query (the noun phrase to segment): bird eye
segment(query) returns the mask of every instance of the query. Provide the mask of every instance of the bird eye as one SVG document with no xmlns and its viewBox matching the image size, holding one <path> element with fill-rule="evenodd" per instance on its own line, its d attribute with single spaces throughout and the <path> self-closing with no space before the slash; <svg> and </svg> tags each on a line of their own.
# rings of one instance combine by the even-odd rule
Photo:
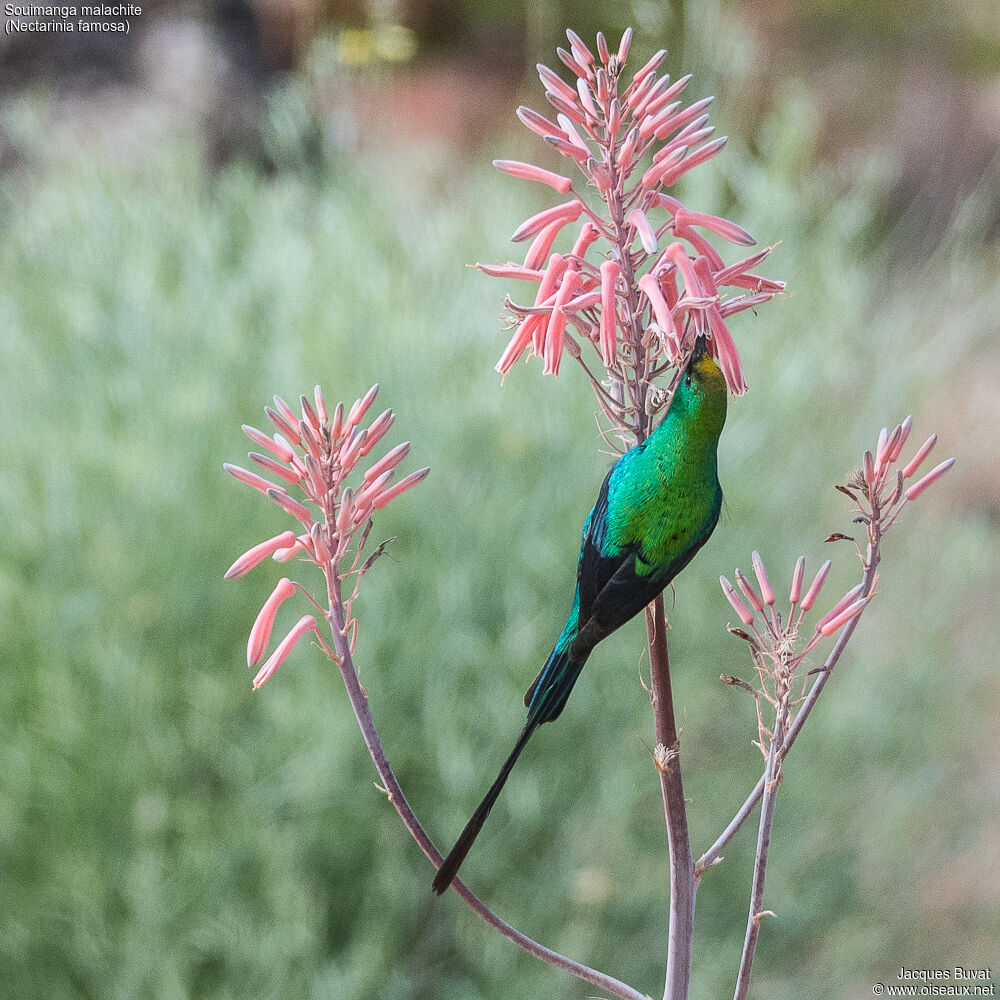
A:
<svg viewBox="0 0 1000 1000">
<path fill-rule="evenodd" d="M 685 377 L 685 386 L 690 387 L 692 383 L 692 376 L 690 372 L 688 372 Z"/>
</svg>

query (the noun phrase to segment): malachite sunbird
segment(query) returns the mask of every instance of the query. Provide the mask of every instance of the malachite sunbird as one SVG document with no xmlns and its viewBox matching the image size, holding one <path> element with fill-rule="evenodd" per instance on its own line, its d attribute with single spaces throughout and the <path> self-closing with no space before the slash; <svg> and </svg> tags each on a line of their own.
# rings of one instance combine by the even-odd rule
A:
<svg viewBox="0 0 1000 1000">
<path fill-rule="evenodd" d="M 727 387 L 722 373 L 700 337 L 666 416 L 649 438 L 624 454 L 609 471 L 583 529 L 573 607 L 551 655 L 525 696 L 527 720 L 509 757 L 434 878 L 433 890 L 440 894 L 450 885 L 528 740 L 540 725 L 558 718 L 583 667 L 595 646 L 644 609 L 692 559 L 712 534 L 719 518 L 723 498 L 717 471 L 717 447 L 726 417 Z"/>
</svg>

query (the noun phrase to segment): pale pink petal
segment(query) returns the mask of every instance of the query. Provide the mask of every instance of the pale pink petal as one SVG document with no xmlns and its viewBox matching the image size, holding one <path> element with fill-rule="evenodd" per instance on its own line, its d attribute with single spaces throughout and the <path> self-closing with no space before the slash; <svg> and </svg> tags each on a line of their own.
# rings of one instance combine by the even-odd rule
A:
<svg viewBox="0 0 1000 1000">
<path fill-rule="evenodd" d="M 244 424 L 242 428 L 245 434 L 255 443 L 269 451 L 283 462 L 288 463 L 295 457 L 295 453 L 283 438 L 275 440 L 252 426 Z"/>
<path fill-rule="evenodd" d="M 622 123 L 621 104 L 617 97 L 612 100 L 610 107 L 607 128 L 608 133 L 612 136 L 617 136 L 621 128 Z"/>
<path fill-rule="evenodd" d="M 676 265 L 684 281 L 686 291 L 689 296 L 696 297 L 701 297 L 704 290 L 695 272 L 694 265 L 682 243 L 674 242 L 667 247 L 664 256 Z"/>
<path fill-rule="evenodd" d="M 546 89 L 569 103 L 574 104 L 577 98 L 576 92 L 555 72 L 549 68 L 539 63 L 536 67 L 539 77 Z"/>
<path fill-rule="evenodd" d="M 573 54 L 560 47 L 555 50 L 557 55 L 567 68 L 577 76 L 584 79 L 591 75 L 583 64 L 577 60 Z"/>
<path fill-rule="evenodd" d="M 554 136 L 560 138 L 566 138 L 560 128 L 540 114 L 525 106 L 520 106 L 515 113 L 524 125 L 541 137 Z"/>
<path fill-rule="evenodd" d="M 900 453 L 908 438 L 912 427 L 912 415 L 907 416 L 899 428 L 900 433 L 889 455 L 889 461 L 894 462 L 898 460 Z"/>
<path fill-rule="evenodd" d="M 297 428 L 298 424 L 298 420 L 293 415 L 293 419 L 289 420 L 279 413 L 270 407 L 265 407 L 265 413 L 277 429 L 287 438 L 297 446 L 300 442 L 300 435 Z"/>
<path fill-rule="evenodd" d="M 864 584 L 860 583 L 846 593 L 817 623 L 816 627 L 817 631 L 822 631 L 823 626 L 837 618 L 846 608 L 854 603 L 864 591 Z"/>
<path fill-rule="evenodd" d="M 279 548 L 286 547 L 294 544 L 296 539 L 294 532 L 290 531 L 285 531 L 249 549 L 233 563 L 224 576 L 226 580 L 236 579 L 245 575 Z"/>
<path fill-rule="evenodd" d="M 737 614 L 745 625 L 749 625 L 753 623 L 754 619 L 754 614 L 748 609 L 740 598 L 736 593 L 732 585 L 725 576 L 720 576 L 720 583 L 726 597 Z"/>
<path fill-rule="evenodd" d="M 323 453 L 323 447 L 317 432 L 308 421 L 302 419 L 299 423 L 299 428 L 301 443 L 314 458 L 319 459 Z"/>
<path fill-rule="evenodd" d="M 596 38 L 599 58 L 604 65 L 607 66 L 610 56 L 606 39 L 603 32 L 598 31 Z"/>
<path fill-rule="evenodd" d="M 644 81 L 657 71 L 667 55 L 666 49 L 660 49 L 633 75 L 633 87 L 638 83 Z"/>
<path fill-rule="evenodd" d="M 300 482 L 302 478 L 302 474 L 295 469 L 291 469 L 268 457 L 255 452 L 251 452 L 248 457 L 266 471 L 280 478 L 286 482 L 293 485 Z"/>
<path fill-rule="evenodd" d="M 689 151 L 685 145 L 674 149 L 661 161 L 652 165 L 644 174 L 641 180 L 642 185 L 647 188 L 653 188 L 664 181 L 665 177 L 674 173 Z"/>
<path fill-rule="evenodd" d="M 801 605 L 802 611 L 808 611 L 812 608 L 822 589 L 832 564 L 830 560 L 826 560 L 817 573 L 805 597 L 802 601 Z"/>
<path fill-rule="evenodd" d="M 541 280 L 543 272 L 539 269 L 514 264 L 498 265 L 487 265 L 476 263 L 475 268 L 492 277 L 517 279 L 537 282 Z"/>
<path fill-rule="evenodd" d="M 531 217 L 520 226 L 511 237 L 512 242 L 522 242 L 527 239 L 534 236 L 551 223 L 559 222 L 563 225 L 577 221 L 582 211 L 582 202 L 574 200 L 545 210 Z"/>
<path fill-rule="evenodd" d="M 566 29 L 566 34 L 574 54 L 578 61 L 587 66 L 592 66 L 594 63 L 594 57 L 591 51 L 582 40 L 578 34 L 570 29 Z"/>
<path fill-rule="evenodd" d="M 678 226 L 687 226 L 696 225 L 711 231 L 732 243 L 744 246 L 750 246 L 755 245 L 756 241 L 746 230 L 734 223 L 716 216 L 695 212 L 682 208 L 675 214 L 675 220 Z"/>
<path fill-rule="evenodd" d="M 655 253 L 657 248 L 657 241 L 651 225 L 644 212 L 637 207 L 629 212 L 627 221 L 636 230 L 645 251 L 650 254 Z"/>
<path fill-rule="evenodd" d="M 628 55 L 632 39 L 632 31 L 631 27 L 627 27 L 622 36 L 617 54 L 617 58 L 619 65 L 624 65 Z"/>
<path fill-rule="evenodd" d="M 868 604 L 868 599 L 861 598 L 840 611 L 837 615 L 821 622 L 817 627 L 817 631 L 826 636 L 830 636 L 838 630 L 849 621 L 861 613 Z"/>
<path fill-rule="evenodd" d="M 248 639 L 247 658 L 248 666 L 252 667 L 258 664 L 264 655 L 268 644 L 276 612 L 282 603 L 294 594 L 295 588 L 288 578 L 282 578 L 264 604 L 254 623 Z"/>
<path fill-rule="evenodd" d="M 795 605 L 799 601 L 801 594 L 801 589 L 804 573 L 806 561 L 804 556 L 801 556 L 797 559 L 793 575 L 792 583 L 789 600 L 791 605 Z"/>
<path fill-rule="evenodd" d="M 565 340 L 566 314 L 564 306 L 580 286 L 580 274 L 572 268 L 566 271 L 556 297 L 553 309 L 547 324 L 543 353 L 544 363 L 543 374 L 558 375 Z"/>
<path fill-rule="evenodd" d="M 905 491 L 906 500 L 914 500 L 918 497 L 931 485 L 944 475 L 954 465 L 955 459 L 950 458 L 937 466 Z"/>
<path fill-rule="evenodd" d="M 540 306 L 546 303 L 549 298 L 555 293 L 557 284 L 568 267 L 568 262 L 561 254 L 555 253 L 550 257 L 536 295 L 535 305 Z"/>
<path fill-rule="evenodd" d="M 429 474 L 430 468 L 426 467 L 410 474 L 396 484 L 390 487 L 374 500 L 374 510 L 380 510 L 397 497 L 422 481 Z"/>
<path fill-rule="evenodd" d="M 395 447 L 366 471 L 363 477 L 363 484 L 367 485 L 387 471 L 393 469 L 401 463 L 411 449 L 408 441 Z"/>
<path fill-rule="evenodd" d="M 541 318 L 537 316 L 530 316 L 521 322 L 497 363 L 495 370 L 505 376 L 531 343 L 535 322 Z"/>
<path fill-rule="evenodd" d="M 342 535 L 350 524 L 354 510 L 354 494 L 352 488 L 346 488 L 341 496 L 337 511 L 336 521 L 335 525 L 338 532 Z"/>
<path fill-rule="evenodd" d="M 287 513 L 294 517 L 308 529 L 313 524 L 313 518 L 309 510 L 282 490 L 278 489 L 271 489 L 267 491 L 267 496 Z"/>
<path fill-rule="evenodd" d="M 909 478 L 914 474 L 934 447 L 937 441 L 937 434 L 932 434 L 924 443 L 903 470 L 904 478 Z"/>
<path fill-rule="evenodd" d="M 692 79 L 692 74 L 687 74 L 677 80 L 660 94 L 648 101 L 642 111 L 647 115 L 658 115 L 667 105 L 672 103 L 686 88 Z"/>
<path fill-rule="evenodd" d="M 645 108 L 636 111 L 635 116 L 642 119 L 639 126 L 640 137 L 646 139 L 651 135 L 662 125 L 669 121 L 681 106 L 680 100 L 665 105 L 656 114 L 649 114 Z"/>
<path fill-rule="evenodd" d="M 652 273 L 647 273 L 638 280 L 638 288 L 644 293 L 652 308 L 654 317 L 663 334 L 668 338 L 672 337 L 675 341 L 679 340 L 678 333 L 658 280 Z"/>
<path fill-rule="evenodd" d="M 603 363 L 609 368 L 615 360 L 617 350 L 617 330 L 616 283 L 621 269 L 617 261 L 607 260 L 600 266 L 602 283 L 601 290 L 602 301 L 601 310 L 600 343 Z"/>
<path fill-rule="evenodd" d="M 775 597 L 771 588 L 764 564 L 762 558 L 755 549 L 752 553 L 752 562 L 757 580 L 761 589 L 761 593 L 764 604 L 772 606 L 775 602 Z"/>
<path fill-rule="evenodd" d="M 282 397 L 275 395 L 273 399 L 277 410 L 288 423 L 294 426 L 298 424 L 299 418 L 291 407 Z"/>
<path fill-rule="evenodd" d="M 251 486 L 260 492 L 265 493 L 276 485 L 251 472 L 233 464 L 225 463 L 223 467 L 228 473 L 241 482 Z"/>
<path fill-rule="evenodd" d="M 328 564 L 332 558 L 332 554 L 327 543 L 324 531 L 323 525 L 315 523 L 310 530 L 310 534 L 312 541 L 312 546 L 316 559 L 321 566 Z"/>
<path fill-rule="evenodd" d="M 389 408 L 376 418 L 369 427 L 363 442 L 360 447 L 359 452 L 361 457 L 368 455 L 392 425 L 395 419 L 395 413 Z"/>
<path fill-rule="evenodd" d="M 592 120 L 597 121 L 600 117 L 590 89 L 585 79 L 582 78 L 577 81 L 577 90 L 581 104 Z"/>
<path fill-rule="evenodd" d="M 523 179 L 533 180 L 547 185 L 553 188 L 561 194 L 567 194 L 572 189 L 573 183 L 571 179 L 536 166 L 532 164 L 519 161 L 505 160 L 493 160 L 493 165 L 508 175 Z"/>
<path fill-rule="evenodd" d="M 302 413 L 302 419 L 306 421 L 313 431 L 318 432 L 320 427 L 321 422 L 319 416 L 316 412 L 307 396 L 300 394 L 300 405 Z"/>
<path fill-rule="evenodd" d="M 728 140 L 726 135 L 702 146 L 686 155 L 683 160 L 660 177 L 660 182 L 666 187 L 672 186 L 684 173 L 705 162 L 719 152 L 724 147 Z"/>
<path fill-rule="evenodd" d="M 572 250 L 571 255 L 583 260 L 589 247 L 598 239 L 600 234 L 594 225 L 589 221 L 585 221 L 581 227 L 580 232 Z"/>
<path fill-rule="evenodd" d="M 302 617 L 299 621 L 277 647 L 253 680 L 253 689 L 258 689 L 272 676 L 281 665 L 299 640 L 307 633 L 317 631 L 317 626 L 314 616 L 307 615 Z"/>
<path fill-rule="evenodd" d="M 735 572 L 736 581 L 740 589 L 749 601 L 754 610 L 759 612 L 763 610 L 764 604 L 760 597 L 756 592 L 747 578 L 746 578 L 738 568 Z"/>
<path fill-rule="evenodd" d="M 674 131 L 681 128 L 698 119 L 714 100 L 714 96 L 709 96 L 694 103 L 684 110 L 675 114 L 656 128 L 655 133 L 657 139 L 663 140 Z"/>
<path fill-rule="evenodd" d="M 375 383 L 361 399 L 355 402 L 347 418 L 346 426 L 355 427 L 360 424 L 361 421 L 373 402 L 379 390 L 379 384 Z"/>
<path fill-rule="evenodd" d="M 320 386 L 316 385 L 314 389 L 314 399 L 316 410 L 322 422 L 327 423 L 329 418 L 324 396 Z"/>
</svg>

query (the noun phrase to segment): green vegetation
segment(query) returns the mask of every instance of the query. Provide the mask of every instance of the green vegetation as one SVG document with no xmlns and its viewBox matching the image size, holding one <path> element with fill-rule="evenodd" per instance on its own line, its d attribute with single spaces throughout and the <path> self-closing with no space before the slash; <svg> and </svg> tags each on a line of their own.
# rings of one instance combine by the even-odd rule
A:
<svg viewBox="0 0 1000 1000">
<path fill-rule="evenodd" d="M 13 998 L 491 998 L 585 995 L 588 991 L 492 935 L 453 898 L 432 898 L 429 867 L 379 792 L 337 675 L 306 643 L 256 695 L 244 663 L 245 634 L 280 572 L 268 562 L 242 582 L 223 584 L 222 573 L 239 551 L 285 527 L 283 514 L 221 471 L 248 449 L 238 425 L 260 422 L 272 392 L 293 399 L 320 381 L 329 400 L 352 400 L 375 381 L 399 416 L 385 446 L 407 439 L 432 476 L 376 522 L 376 536 L 400 536 L 364 583 L 357 661 L 388 751 L 411 801 L 441 847 L 451 843 L 522 723 L 521 694 L 540 666 L 568 609 L 581 523 L 606 468 L 585 382 L 568 362 L 558 383 L 522 365 L 501 385 L 492 367 L 505 341 L 495 322 L 502 285 L 463 266 L 508 255 L 507 236 L 541 195 L 432 150 L 331 166 L 319 178 L 288 171 L 268 180 L 237 167 L 208 178 L 184 141 L 159 140 L 133 165 L 39 151 L 0 190 L 0 642 L 5 651 L 0 716 L 0 995 Z M 962 226 L 926 269 L 888 278 L 872 225 L 881 182 L 814 165 L 808 109 L 790 100 L 766 125 L 752 156 L 736 142 L 687 189 L 691 206 L 731 216 L 764 241 L 783 240 L 767 272 L 788 279 L 793 296 L 733 321 L 752 392 L 733 404 L 719 459 L 728 508 L 714 537 L 678 582 L 670 636 L 696 850 L 709 845 L 761 771 L 750 700 L 716 678 L 749 670 L 716 579 L 760 548 L 775 579 L 804 551 L 811 567 L 834 555 L 833 596 L 859 575 L 850 544 L 822 545 L 827 532 L 848 529 L 846 500 L 831 488 L 886 424 L 914 412 L 915 444 L 934 429 L 960 466 L 905 515 L 886 543 L 882 590 L 785 772 L 768 877 L 769 920 L 755 972 L 757 996 L 863 996 L 902 965 L 987 965 L 996 955 L 995 617 L 997 506 L 987 475 L 995 458 L 996 412 L 976 383 L 998 369 L 988 337 L 998 298 L 998 252 Z M 642 624 L 634 623 L 597 650 L 563 718 L 532 741 L 464 874 L 501 914 L 548 944 L 653 991 L 660 981 L 666 929 L 666 853 L 659 792 L 648 752 L 652 721 L 639 679 Z M 754 833 L 746 830 L 700 889 L 695 950 L 695 992 L 716 997 L 731 989 L 743 933 Z"/>
</svg>

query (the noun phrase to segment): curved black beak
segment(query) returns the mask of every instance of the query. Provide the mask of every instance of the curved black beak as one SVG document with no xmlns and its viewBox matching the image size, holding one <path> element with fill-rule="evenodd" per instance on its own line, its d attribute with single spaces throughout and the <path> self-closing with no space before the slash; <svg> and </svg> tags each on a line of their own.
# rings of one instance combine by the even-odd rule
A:
<svg viewBox="0 0 1000 1000">
<path fill-rule="evenodd" d="M 693 351 L 691 355 L 690 364 L 692 365 L 702 358 L 710 354 L 707 339 L 704 335 L 699 335 L 696 339 Z"/>
</svg>

